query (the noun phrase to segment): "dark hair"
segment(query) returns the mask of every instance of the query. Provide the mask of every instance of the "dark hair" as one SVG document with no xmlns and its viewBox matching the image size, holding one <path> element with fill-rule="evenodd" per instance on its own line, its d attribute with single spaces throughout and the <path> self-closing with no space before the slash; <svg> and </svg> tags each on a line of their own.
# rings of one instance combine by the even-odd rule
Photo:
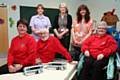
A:
<svg viewBox="0 0 120 80">
<path fill-rule="evenodd" d="M 90 13 L 88 7 L 85 5 L 83 4 L 79 6 L 76 14 L 77 16 L 77 21 L 78 23 L 81 22 L 82 18 L 82 15 L 80 13 L 81 10 L 86 10 L 85 19 L 86 24 L 90 19 Z"/>
<path fill-rule="evenodd" d="M 28 31 L 28 24 L 27 20 L 23 19 L 21 19 L 17 21 L 17 28 L 19 24 L 23 24 L 26 25 Z"/>
<path fill-rule="evenodd" d="M 37 6 L 37 10 L 40 6 L 44 11 L 44 6 L 42 4 L 38 4 Z"/>
<path fill-rule="evenodd" d="M 68 8 L 66 8 L 66 12 L 68 15 L 69 10 L 68 12 Z"/>
</svg>

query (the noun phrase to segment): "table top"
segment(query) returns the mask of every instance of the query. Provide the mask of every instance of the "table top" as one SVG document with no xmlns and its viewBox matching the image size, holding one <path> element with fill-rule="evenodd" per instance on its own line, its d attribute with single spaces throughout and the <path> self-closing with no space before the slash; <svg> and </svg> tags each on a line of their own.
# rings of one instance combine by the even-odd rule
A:
<svg viewBox="0 0 120 80">
<path fill-rule="evenodd" d="M 43 69 L 43 72 L 39 74 L 35 74 L 27 76 L 22 73 L 24 72 L 19 73 L 9 74 L 0 75 L 0 80 L 71 80 L 70 77 L 71 79 L 71 75 L 72 77 L 74 73 L 75 74 L 77 63 L 76 61 L 72 61 L 71 63 L 67 63 L 66 69 L 64 70 L 55 70 Z"/>
</svg>

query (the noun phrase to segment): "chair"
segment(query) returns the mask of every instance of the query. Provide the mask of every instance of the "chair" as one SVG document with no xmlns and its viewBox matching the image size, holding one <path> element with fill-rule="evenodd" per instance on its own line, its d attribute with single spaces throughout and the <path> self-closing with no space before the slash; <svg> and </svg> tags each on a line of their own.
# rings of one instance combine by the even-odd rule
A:
<svg viewBox="0 0 120 80">
<path fill-rule="evenodd" d="M 109 57 L 108 65 L 103 68 L 104 71 L 105 71 L 106 74 L 105 75 L 108 75 L 106 76 L 106 80 L 118 80 L 119 77 L 119 75 L 118 75 L 118 70 L 117 70 L 117 62 L 119 62 L 119 67 L 120 67 L 120 58 L 118 57 L 118 53 L 116 53 L 115 55 L 110 55 L 110 57 Z M 80 56 L 79 62 L 77 68 L 78 71 L 77 71 L 77 75 L 79 75 L 81 70 L 83 66 L 83 63 L 84 63 L 84 58 L 85 58 L 85 55 L 83 53 Z M 118 57 L 118 58 L 117 57 Z"/>
<path fill-rule="evenodd" d="M 115 29 L 117 28 L 111 27 L 109 28 L 107 28 L 107 33 L 113 36 L 117 43 L 118 47 L 118 48 L 116 52 L 116 60 L 115 58 L 116 64 L 116 73 L 117 77 L 115 80 L 119 80 L 117 79 L 118 77 L 119 79 L 119 74 L 118 76 L 120 69 L 120 60 L 119 55 L 120 57 L 119 53 L 120 55 L 120 40 L 119 36 L 120 38 L 119 32 Z"/>
</svg>

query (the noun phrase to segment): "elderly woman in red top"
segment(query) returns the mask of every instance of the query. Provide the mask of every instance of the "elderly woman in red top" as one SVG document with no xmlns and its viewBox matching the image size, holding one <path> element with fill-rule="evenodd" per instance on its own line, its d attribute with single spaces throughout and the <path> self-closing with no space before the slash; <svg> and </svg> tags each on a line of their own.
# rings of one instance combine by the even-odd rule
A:
<svg viewBox="0 0 120 80">
<path fill-rule="evenodd" d="M 19 20 L 17 23 L 18 36 L 14 37 L 12 40 L 10 48 L 8 54 L 8 62 L 7 64 L 2 66 L 1 68 L 0 66 L 0 74 L 10 73 L 22 71 L 23 67 L 27 66 L 35 64 L 34 63 L 34 59 L 30 59 L 34 56 L 33 55 L 35 56 L 36 48 L 36 42 L 33 37 L 28 34 L 27 33 L 27 29 L 28 25 L 26 21 L 24 20 Z"/>
<path fill-rule="evenodd" d="M 69 53 L 67 51 L 62 45 L 58 39 L 56 37 L 52 36 L 49 35 L 49 30 L 47 29 L 41 29 L 39 35 L 41 37 L 38 42 L 37 45 L 37 56 L 38 54 L 37 59 L 38 57 L 37 61 L 40 59 L 42 63 L 45 63 L 53 61 L 55 59 L 55 55 L 56 53 L 60 53 L 61 55 L 65 56 L 65 58 L 69 61 L 67 62 L 71 61 L 71 57 Z"/>
<path fill-rule="evenodd" d="M 86 40 L 83 44 L 81 49 L 85 56 L 84 62 L 83 65 L 83 69 L 81 71 L 79 78 L 79 80 L 104 80 L 104 77 L 103 68 L 107 65 L 109 56 L 115 52 L 117 48 L 117 44 L 113 37 L 107 34 L 106 35 L 106 30 L 107 26 L 106 22 L 103 21 L 99 23 L 97 29 L 97 34 L 93 35 Z M 92 74 L 89 73 L 93 72 L 92 73 Z"/>
</svg>

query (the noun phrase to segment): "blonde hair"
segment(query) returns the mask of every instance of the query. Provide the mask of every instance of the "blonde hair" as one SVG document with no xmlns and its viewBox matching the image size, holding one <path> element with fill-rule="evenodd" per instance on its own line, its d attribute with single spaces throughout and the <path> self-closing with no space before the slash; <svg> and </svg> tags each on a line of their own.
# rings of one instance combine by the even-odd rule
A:
<svg viewBox="0 0 120 80">
<path fill-rule="evenodd" d="M 67 7 L 65 3 L 60 3 L 59 7 Z"/>
<path fill-rule="evenodd" d="M 64 7 L 66 9 L 66 13 L 68 13 L 68 9 L 66 3 L 60 3 L 59 8 L 62 7 Z"/>
</svg>

